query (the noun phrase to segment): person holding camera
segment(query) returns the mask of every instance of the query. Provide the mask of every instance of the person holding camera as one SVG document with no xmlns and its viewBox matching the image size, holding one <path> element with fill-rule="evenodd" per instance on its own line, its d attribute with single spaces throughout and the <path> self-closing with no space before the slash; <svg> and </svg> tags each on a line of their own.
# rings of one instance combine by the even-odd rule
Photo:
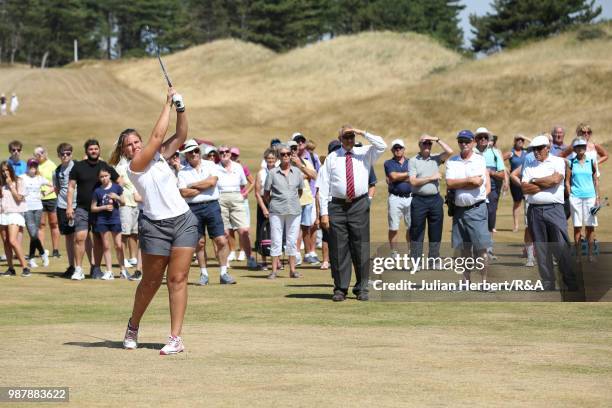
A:
<svg viewBox="0 0 612 408">
<path fill-rule="evenodd" d="M 368 197 L 369 186 L 368 181 L 371 167 L 388 147 L 382 137 L 345 125 L 339 131 L 339 139 L 342 146 L 328 155 L 321 171 L 319 183 L 319 199 L 322 228 L 328 229 L 331 270 L 334 281 L 334 292 L 332 300 L 338 302 L 346 299 L 351 277 L 351 264 L 355 267 L 356 281 L 353 291 L 358 300 L 365 301 L 369 300 L 368 289 L 370 245 L 370 201 Z M 355 139 L 358 134 L 372 144 L 355 148 Z"/>
</svg>

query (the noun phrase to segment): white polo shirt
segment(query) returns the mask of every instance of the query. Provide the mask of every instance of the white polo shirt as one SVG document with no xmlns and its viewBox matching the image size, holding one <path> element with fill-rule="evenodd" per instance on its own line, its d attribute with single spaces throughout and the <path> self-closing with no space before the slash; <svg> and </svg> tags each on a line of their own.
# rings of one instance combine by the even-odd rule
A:
<svg viewBox="0 0 612 408">
<path fill-rule="evenodd" d="M 183 214 L 189 211 L 189 206 L 180 194 L 177 184 L 177 179 L 173 171 L 163 157 L 158 152 L 143 172 L 136 172 L 132 171 L 128 163 L 127 173 L 130 180 L 143 199 L 143 205 L 142 209 L 145 216 L 153 220 L 161 220 L 175 217 Z"/>
<path fill-rule="evenodd" d="M 217 186 L 220 193 L 235 192 L 240 192 L 242 186 L 247 184 L 247 179 L 241 164 L 232 161 L 228 170 L 220 162 L 218 165 L 218 174 L 219 179 L 217 183 Z"/>
<path fill-rule="evenodd" d="M 455 205 L 461 207 L 468 207 L 486 199 L 486 176 L 488 172 L 486 166 L 486 162 L 483 156 L 478 154 L 472 153 L 468 159 L 462 159 L 461 155 L 456 155 L 450 158 L 446 165 L 446 179 L 460 179 L 469 177 L 482 176 L 484 181 L 480 187 L 471 189 L 455 189 Z"/>
<path fill-rule="evenodd" d="M 194 168 L 189 164 L 182 168 L 178 173 L 178 185 L 179 189 L 184 188 L 188 188 L 188 185 L 199 182 L 206 179 L 211 176 L 219 177 L 218 167 L 214 162 L 206 160 L 201 160 L 200 164 L 198 169 Z M 216 185 L 214 186 L 202 191 L 198 195 L 194 197 L 185 198 L 185 201 L 192 204 L 201 203 L 218 200 L 219 196 L 219 191 Z"/>
<path fill-rule="evenodd" d="M 562 175 L 564 180 L 566 167 L 564 159 L 553 155 L 549 153 L 548 157 L 543 161 L 536 160 L 525 162 L 523 172 L 522 181 L 527 183 L 534 178 L 540 178 L 549 176 L 556 172 Z M 558 185 L 541 191 L 535 194 L 525 194 L 527 203 L 532 204 L 551 204 L 555 203 L 564 204 L 564 181 L 562 181 Z"/>
</svg>

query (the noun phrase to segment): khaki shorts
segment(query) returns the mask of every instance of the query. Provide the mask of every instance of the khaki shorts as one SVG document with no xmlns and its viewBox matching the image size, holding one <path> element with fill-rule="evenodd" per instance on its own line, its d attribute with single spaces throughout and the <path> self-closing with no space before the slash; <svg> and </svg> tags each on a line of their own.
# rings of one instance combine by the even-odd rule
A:
<svg viewBox="0 0 612 408">
<path fill-rule="evenodd" d="M 122 206 L 118 209 L 120 210 L 121 230 L 122 235 L 129 235 L 138 234 L 138 221 L 139 211 L 138 207 Z"/>
<path fill-rule="evenodd" d="M 248 217 L 246 211 L 243 196 L 238 192 L 233 193 L 220 193 L 219 203 L 221 208 L 221 213 L 225 230 L 244 228 L 248 228 L 250 226 Z"/>
</svg>

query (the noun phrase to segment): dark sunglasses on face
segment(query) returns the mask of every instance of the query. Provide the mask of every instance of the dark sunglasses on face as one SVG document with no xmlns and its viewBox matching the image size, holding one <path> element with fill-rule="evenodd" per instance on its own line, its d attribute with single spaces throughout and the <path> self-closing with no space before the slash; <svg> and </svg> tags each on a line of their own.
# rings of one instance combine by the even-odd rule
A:
<svg viewBox="0 0 612 408">
<path fill-rule="evenodd" d="M 292 146 L 291 149 L 293 151 L 297 151 L 297 149 L 298 151 L 297 146 Z"/>
<path fill-rule="evenodd" d="M 458 143 L 461 144 L 467 144 L 471 143 L 471 140 L 469 139 L 458 139 Z"/>
<path fill-rule="evenodd" d="M 538 146 L 534 147 L 534 151 L 535 150 L 539 151 L 544 149 L 544 148 L 548 146 L 544 145 L 542 146 Z"/>
<path fill-rule="evenodd" d="M 588 130 L 590 131 L 582 131 L 582 134 L 586 134 L 591 135 L 592 133 L 592 131 Z"/>
<path fill-rule="evenodd" d="M 287 152 L 284 152 L 280 153 L 280 156 L 282 157 L 286 157 L 291 156 L 291 153 Z"/>
<path fill-rule="evenodd" d="M 476 140 L 483 140 L 481 139 L 489 140 L 489 136 L 476 136 Z"/>
<path fill-rule="evenodd" d="M 72 152 L 68 151 L 63 152 L 61 153 L 61 157 L 67 157 L 72 155 Z"/>
<path fill-rule="evenodd" d="M 228 150 L 220 150 L 218 151 L 221 155 L 222 154 L 230 153 L 230 151 Z"/>
<path fill-rule="evenodd" d="M 422 143 L 423 145 L 427 145 L 431 146 L 433 143 L 430 141 L 423 141 Z"/>
<path fill-rule="evenodd" d="M 195 149 L 187 153 L 196 154 L 200 154 L 200 149 L 198 148 Z"/>
<path fill-rule="evenodd" d="M 396 146 L 393 146 L 393 150 L 399 150 L 403 149 L 403 147 L 398 145 L 394 145 Z"/>
</svg>

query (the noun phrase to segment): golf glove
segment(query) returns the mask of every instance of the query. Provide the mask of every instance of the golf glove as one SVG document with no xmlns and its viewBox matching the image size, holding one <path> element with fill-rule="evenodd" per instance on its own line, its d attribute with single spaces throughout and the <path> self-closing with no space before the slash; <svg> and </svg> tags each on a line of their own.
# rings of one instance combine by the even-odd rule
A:
<svg viewBox="0 0 612 408">
<path fill-rule="evenodd" d="M 173 104 L 175 105 L 177 113 L 178 112 L 183 112 L 185 111 L 185 107 L 182 96 L 179 94 L 174 94 L 172 98 Z"/>
</svg>

